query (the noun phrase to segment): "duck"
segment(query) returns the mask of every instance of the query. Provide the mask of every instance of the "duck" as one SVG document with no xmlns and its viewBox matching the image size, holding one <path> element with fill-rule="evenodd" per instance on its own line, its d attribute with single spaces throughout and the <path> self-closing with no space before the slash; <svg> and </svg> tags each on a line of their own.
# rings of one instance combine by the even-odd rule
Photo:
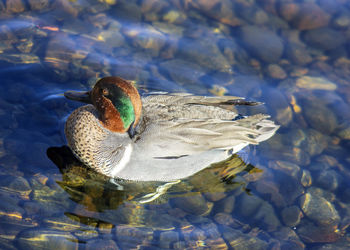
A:
<svg viewBox="0 0 350 250">
<path fill-rule="evenodd" d="M 236 113 L 232 107 L 239 105 L 258 105 L 258 102 L 247 101 L 243 98 L 231 96 L 201 96 L 188 93 L 176 93 L 156 92 L 141 96 L 137 89 L 132 82 L 116 76 L 111 76 L 98 79 L 91 91 L 65 91 L 64 96 L 69 99 L 87 104 L 73 111 L 67 119 L 64 130 L 68 146 L 76 157 L 86 166 L 113 179 L 136 181 L 155 181 L 166 182 L 180 180 L 187 178 L 217 162 L 223 161 L 250 144 L 255 145 L 272 137 L 279 127 L 265 114 L 258 114 L 250 116 L 244 116 Z"/>
</svg>

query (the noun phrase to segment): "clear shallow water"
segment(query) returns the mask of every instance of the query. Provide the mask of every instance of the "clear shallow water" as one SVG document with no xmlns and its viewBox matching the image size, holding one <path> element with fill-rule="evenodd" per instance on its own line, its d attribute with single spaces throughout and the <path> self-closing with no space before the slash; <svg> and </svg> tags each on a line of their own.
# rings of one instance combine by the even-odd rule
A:
<svg viewBox="0 0 350 250">
<path fill-rule="evenodd" d="M 76 248 L 87 249 L 100 247 L 123 248 L 165 248 L 304 249 L 348 249 L 350 208 L 349 165 L 349 134 L 350 66 L 349 51 L 350 25 L 349 4 L 343 0 L 295 1 L 156 1 L 105 1 L 9 1 L 0 1 L 0 90 L 0 196 L 0 245 L 2 249 L 27 248 Z M 242 114 L 268 113 L 281 127 L 272 139 L 246 151 L 241 155 L 246 164 L 238 157 L 173 185 L 155 201 L 147 202 L 145 195 L 155 192 L 160 183 L 120 183 L 114 186 L 101 176 L 86 170 L 61 146 L 65 144 L 63 133 L 64 120 L 79 104 L 64 99 L 61 94 L 68 89 L 89 89 L 97 79 L 109 75 L 117 75 L 135 81 L 143 90 L 184 91 L 196 94 L 217 95 L 223 94 L 243 96 L 250 100 L 263 101 L 263 106 L 240 110 Z"/>
</svg>

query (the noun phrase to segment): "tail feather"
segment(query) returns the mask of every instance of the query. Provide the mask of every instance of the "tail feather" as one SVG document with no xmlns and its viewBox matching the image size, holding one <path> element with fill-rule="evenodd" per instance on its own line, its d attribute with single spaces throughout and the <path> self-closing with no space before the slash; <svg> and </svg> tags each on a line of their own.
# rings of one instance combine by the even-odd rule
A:
<svg viewBox="0 0 350 250">
<path fill-rule="evenodd" d="M 192 120 L 184 119 L 173 121 L 172 125 L 164 129 L 163 138 L 181 142 L 186 146 L 187 151 L 190 144 L 194 151 L 203 151 L 213 149 L 227 149 L 232 148 L 236 145 L 241 144 L 257 144 L 271 137 L 279 127 L 269 120 L 266 120 L 267 116 L 261 114 L 234 121 L 220 120 L 216 119 L 198 120 Z"/>
</svg>

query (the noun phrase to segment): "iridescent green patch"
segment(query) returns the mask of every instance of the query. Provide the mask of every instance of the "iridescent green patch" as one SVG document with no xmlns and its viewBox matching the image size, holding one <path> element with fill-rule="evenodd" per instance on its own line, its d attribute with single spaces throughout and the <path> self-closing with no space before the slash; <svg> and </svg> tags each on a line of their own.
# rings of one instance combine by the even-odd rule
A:
<svg viewBox="0 0 350 250">
<path fill-rule="evenodd" d="M 120 105 L 118 106 L 115 105 L 120 114 L 122 120 L 124 125 L 124 128 L 128 128 L 132 123 L 135 119 L 135 114 L 133 105 L 129 97 L 126 96 L 122 98 L 121 97 L 119 101 Z"/>
<path fill-rule="evenodd" d="M 133 105 L 131 100 L 129 96 L 120 89 L 120 88 L 116 86 L 110 90 L 109 96 L 107 96 L 112 102 L 120 114 L 120 116 L 123 122 L 123 125 L 125 129 L 129 128 L 132 123 L 135 119 L 135 114 Z"/>
</svg>

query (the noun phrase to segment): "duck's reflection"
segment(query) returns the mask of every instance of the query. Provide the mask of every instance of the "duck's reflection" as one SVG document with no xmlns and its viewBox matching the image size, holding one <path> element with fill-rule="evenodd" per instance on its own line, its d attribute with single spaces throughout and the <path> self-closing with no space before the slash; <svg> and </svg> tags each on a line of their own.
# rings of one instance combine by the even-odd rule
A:
<svg viewBox="0 0 350 250">
<path fill-rule="evenodd" d="M 87 210 L 95 212 L 101 212 L 105 210 L 113 210 L 125 202 L 140 204 L 146 203 L 161 204 L 167 203 L 173 198 L 179 199 L 204 193 L 209 193 L 213 195 L 220 193 L 226 193 L 238 188 L 242 188 L 247 192 L 246 186 L 248 182 L 243 178 L 235 178 L 239 175 L 242 175 L 254 171 L 261 171 L 250 164 L 246 164 L 239 156 L 235 154 L 227 160 L 213 165 L 184 180 L 164 183 L 165 182 L 138 182 L 112 179 L 104 175 L 98 173 L 88 168 L 80 162 L 75 157 L 66 145 L 61 147 L 50 147 L 47 151 L 48 156 L 51 160 L 59 169 L 62 174 L 62 181 L 57 182 L 70 196 L 72 200 L 84 206 Z"/>
</svg>

